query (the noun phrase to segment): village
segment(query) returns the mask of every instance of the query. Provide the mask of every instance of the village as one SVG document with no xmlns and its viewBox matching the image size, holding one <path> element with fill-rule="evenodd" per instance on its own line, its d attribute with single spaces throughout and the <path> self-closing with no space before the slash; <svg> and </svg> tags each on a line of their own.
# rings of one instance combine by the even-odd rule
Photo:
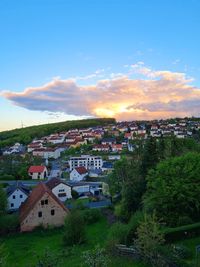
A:
<svg viewBox="0 0 200 267">
<path fill-rule="evenodd" d="M 109 187 L 107 181 L 107 177 L 113 170 L 114 163 L 124 157 L 128 157 L 138 146 L 137 140 L 146 140 L 151 137 L 156 139 L 169 137 L 182 138 L 197 138 L 196 134 L 200 128 L 200 122 L 186 119 L 181 120 L 144 122 L 122 122 L 102 127 L 101 126 L 82 129 L 70 129 L 69 131 L 56 133 L 34 140 L 26 146 L 18 143 L 2 150 L 2 156 L 17 154 L 23 156 L 27 153 L 35 157 L 41 158 L 43 164 L 36 166 L 30 166 L 27 170 L 27 179 L 15 181 L 2 181 L 7 184 L 6 190 L 8 203 L 8 213 L 20 212 L 20 231 L 29 231 L 42 224 L 45 228 L 49 225 L 59 226 L 63 224 L 65 216 L 74 205 L 73 199 L 79 200 L 84 205 L 89 208 L 98 208 L 109 207 L 112 203 L 112 198 L 109 192 Z"/>
</svg>

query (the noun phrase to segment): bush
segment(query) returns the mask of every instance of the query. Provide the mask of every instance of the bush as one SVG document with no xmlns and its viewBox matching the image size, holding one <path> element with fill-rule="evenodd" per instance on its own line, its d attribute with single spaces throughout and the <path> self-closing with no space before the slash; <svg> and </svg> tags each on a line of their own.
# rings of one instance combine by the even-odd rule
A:
<svg viewBox="0 0 200 267">
<path fill-rule="evenodd" d="M 98 221 L 99 221 L 102 216 L 100 210 L 96 209 L 87 209 L 83 211 L 82 212 L 84 220 L 87 224 L 92 224 Z"/>
<path fill-rule="evenodd" d="M 0 235 L 4 235 L 12 232 L 16 232 L 19 231 L 19 220 L 18 215 L 14 214 L 10 215 L 5 214 L 7 215 L 1 215 L 0 218 Z"/>
<path fill-rule="evenodd" d="M 83 243 L 83 241 L 84 243 L 86 238 L 85 229 L 85 222 L 82 214 L 78 211 L 73 211 L 66 217 L 64 229 L 63 241 L 66 246 L 70 246 Z"/>
<path fill-rule="evenodd" d="M 73 200 L 74 199 L 78 199 L 79 195 L 77 191 L 73 190 L 71 192 Z"/>
<path fill-rule="evenodd" d="M 180 240 L 188 238 L 191 238 L 200 235 L 200 223 L 194 223 L 196 224 L 191 224 L 179 227 L 173 228 L 168 228 L 164 229 L 165 239 L 168 243 L 171 243 Z"/>
<path fill-rule="evenodd" d="M 0 175 L 0 180 L 15 180 L 15 177 L 12 175 L 6 174 L 2 174 L 4 175 Z"/>
<path fill-rule="evenodd" d="M 138 211 L 136 212 L 132 215 L 128 224 L 128 230 L 127 243 L 130 244 L 131 244 L 133 240 L 136 236 L 136 231 L 141 222 L 144 221 L 144 215 L 142 211 Z"/>
<path fill-rule="evenodd" d="M 117 222 L 118 223 L 113 224 L 110 229 L 108 236 L 108 241 L 110 241 L 114 240 L 116 244 L 126 244 L 127 242 L 127 238 L 129 229 L 127 224 L 125 224 Z"/>
</svg>

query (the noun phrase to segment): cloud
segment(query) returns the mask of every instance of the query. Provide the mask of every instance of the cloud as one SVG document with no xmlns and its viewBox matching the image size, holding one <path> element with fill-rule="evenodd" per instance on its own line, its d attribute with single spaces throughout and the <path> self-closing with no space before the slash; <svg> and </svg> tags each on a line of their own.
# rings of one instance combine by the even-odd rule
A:
<svg viewBox="0 0 200 267">
<path fill-rule="evenodd" d="M 62 80 L 59 78 L 55 79 L 50 82 L 39 87 L 30 87 L 21 92 L 15 92 L 5 91 L 1 93 L 3 97 L 13 102 L 14 105 L 20 106 L 30 110 L 44 111 L 56 113 L 61 112 L 70 115 L 82 116 L 113 117 L 121 120 L 147 119 L 173 117 L 176 116 L 200 116 L 200 89 L 190 84 L 194 79 L 188 78 L 182 73 L 167 71 L 155 71 L 148 67 L 143 62 L 139 62 L 130 66 L 127 75 L 119 73 L 116 74 L 112 73 L 109 79 L 100 80 L 94 85 L 80 86 L 75 79 Z M 133 78 L 134 74 L 142 75 L 143 79 Z M 103 72 L 103 70 L 98 70 L 96 74 Z"/>
</svg>

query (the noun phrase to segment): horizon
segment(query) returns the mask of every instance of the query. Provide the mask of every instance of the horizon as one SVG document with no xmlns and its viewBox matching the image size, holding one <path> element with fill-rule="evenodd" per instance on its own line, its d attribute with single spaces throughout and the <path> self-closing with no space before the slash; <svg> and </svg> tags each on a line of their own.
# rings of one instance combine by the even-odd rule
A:
<svg viewBox="0 0 200 267">
<path fill-rule="evenodd" d="M 197 33 L 200 25 L 200 20 L 198 12 L 200 8 L 200 2 L 196 0 L 186 2 L 169 0 L 164 3 L 154 0 L 149 1 L 113 0 L 105 1 L 77 0 L 73 1 L 31 0 L 10 1 L 2 0 L 0 4 L 0 32 L 2 36 L 0 58 L 1 62 L 0 69 L 1 76 L 0 83 L 0 132 L 25 126 L 30 126 L 96 117 L 113 117 L 121 121 L 129 121 L 163 119 L 179 117 L 200 117 L 200 111 L 200 60 L 199 51 L 200 39 Z"/>
</svg>

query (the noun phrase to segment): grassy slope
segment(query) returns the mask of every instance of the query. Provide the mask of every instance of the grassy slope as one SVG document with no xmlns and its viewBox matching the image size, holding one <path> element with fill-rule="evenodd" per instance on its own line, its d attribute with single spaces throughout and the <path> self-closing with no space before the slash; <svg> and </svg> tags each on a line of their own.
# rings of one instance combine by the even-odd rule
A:
<svg viewBox="0 0 200 267">
<path fill-rule="evenodd" d="M 12 235 L 0 241 L 4 241 L 5 245 L 9 252 L 8 262 L 7 267 L 29 267 L 37 261 L 37 255 L 41 255 L 46 247 L 52 250 L 56 253 L 66 253 L 67 249 L 62 245 L 62 229 L 55 229 L 46 231 L 39 230 L 31 233 L 22 234 L 18 234 Z M 87 235 L 88 241 L 86 244 L 74 247 L 70 256 L 63 256 L 63 262 L 61 267 L 71 266 L 72 267 L 78 267 L 82 266 L 82 261 L 81 256 L 83 251 L 94 248 L 99 243 L 102 247 L 105 243 L 106 237 L 109 229 L 106 221 L 107 220 L 103 219 L 95 224 L 91 225 L 87 227 Z M 145 267 L 144 265 L 139 263 L 135 263 L 131 260 L 123 258 L 112 258 L 109 267 Z"/>
</svg>

